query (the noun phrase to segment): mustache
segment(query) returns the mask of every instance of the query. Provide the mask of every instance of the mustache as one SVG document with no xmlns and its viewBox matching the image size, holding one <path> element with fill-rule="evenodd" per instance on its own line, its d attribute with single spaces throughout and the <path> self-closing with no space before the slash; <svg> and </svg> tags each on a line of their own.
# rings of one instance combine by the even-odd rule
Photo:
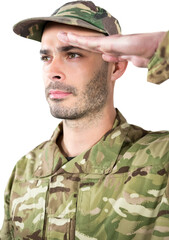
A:
<svg viewBox="0 0 169 240">
<path fill-rule="evenodd" d="M 51 89 L 56 90 L 56 89 L 62 91 L 69 92 L 73 94 L 75 96 L 77 95 L 77 91 L 76 88 L 72 87 L 71 85 L 67 85 L 61 82 L 51 82 L 45 89 L 45 93 L 47 97 L 49 94 L 49 92 Z"/>
</svg>

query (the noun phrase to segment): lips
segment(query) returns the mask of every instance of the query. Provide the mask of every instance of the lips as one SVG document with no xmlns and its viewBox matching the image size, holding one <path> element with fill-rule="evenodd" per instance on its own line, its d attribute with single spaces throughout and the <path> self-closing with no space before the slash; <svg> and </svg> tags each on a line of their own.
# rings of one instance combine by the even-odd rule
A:
<svg viewBox="0 0 169 240">
<path fill-rule="evenodd" d="M 70 92 L 66 92 L 57 90 L 51 90 L 53 89 L 49 90 L 49 98 L 52 99 L 61 99 L 65 98 L 71 94 Z"/>
</svg>

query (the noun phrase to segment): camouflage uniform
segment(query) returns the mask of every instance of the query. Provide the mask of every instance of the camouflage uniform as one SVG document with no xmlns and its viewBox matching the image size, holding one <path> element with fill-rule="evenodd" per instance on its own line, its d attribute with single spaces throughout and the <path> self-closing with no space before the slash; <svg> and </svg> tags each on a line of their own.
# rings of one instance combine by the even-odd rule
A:
<svg viewBox="0 0 169 240">
<path fill-rule="evenodd" d="M 101 140 L 92 148 L 69 161 L 61 153 L 56 143 L 57 138 L 62 131 L 62 124 L 59 125 L 50 140 L 40 145 L 20 160 L 16 165 L 11 177 L 5 193 L 5 218 L 3 227 L 1 233 L 1 239 L 9 239 L 26 240 L 30 239 L 39 240 L 43 239 L 74 240 L 113 240 L 111 239 L 125 240 L 133 239 L 134 240 L 156 240 L 169 239 L 169 180 L 168 176 L 169 170 L 169 132 L 148 132 L 138 127 L 128 124 L 120 113 L 117 110 L 117 116 L 113 128 L 103 136 Z"/>
<path fill-rule="evenodd" d="M 7 240 L 15 239 L 16 240 L 50 240 L 54 239 L 59 240 L 131 240 L 169 240 L 169 132 L 154 132 L 146 131 L 136 126 L 128 124 L 119 111 L 117 109 L 117 115 L 112 129 L 105 134 L 99 142 L 90 149 L 69 161 L 64 157 L 56 143 L 59 136 L 63 132 L 62 123 L 58 126 L 50 140 L 41 144 L 25 156 L 16 164 L 6 189 L 5 194 L 5 217 L 3 226 L 0 235 L 0 239 Z M 169 33 L 167 33 L 158 49 L 150 62 L 149 67 L 148 79 L 154 82 L 159 83 L 168 78 L 169 74 Z M 32 36 L 36 36 L 39 33 L 33 34 L 34 30 L 39 28 L 35 24 L 28 29 L 27 33 L 31 31 Z"/>
<path fill-rule="evenodd" d="M 149 82 L 160 84 L 161 83 L 169 78 L 169 30 L 164 37 L 163 41 L 162 41 L 154 55 L 150 61 L 148 67 L 148 78 L 147 78 Z"/>
</svg>

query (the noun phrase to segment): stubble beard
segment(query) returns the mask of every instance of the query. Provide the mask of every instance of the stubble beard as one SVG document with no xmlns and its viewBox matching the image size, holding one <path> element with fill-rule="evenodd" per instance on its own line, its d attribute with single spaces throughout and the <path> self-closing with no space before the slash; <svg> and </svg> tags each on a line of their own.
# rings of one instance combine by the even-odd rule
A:
<svg viewBox="0 0 169 240">
<path fill-rule="evenodd" d="M 94 75 L 90 81 L 86 85 L 84 90 L 80 95 L 78 98 L 78 94 L 76 89 L 71 86 L 64 86 L 64 84 L 59 82 L 57 82 L 53 84 L 55 86 L 49 86 L 46 90 L 46 97 L 48 101 L 50 107 L 50 111 L 52 115 L 56 118 L 68 120 L 72 120 L 81 119 L 85 117 L 92 117 L 98 113 L 102 112 L 101 111 L 104 107 L 105 106 L 108 94 L 108 85 L 107 81 L 108 71 L 108 63 L 104 62 L 103 63 L 101 67 L 98 71 L 94 73 Z M 65 90 L 72 93 L 72 94 L 77 100 L 72 107 L 67 107 L 63 105 L 64 99 L 62 99 L 52 100 L 52 105 L 48 99 L 48 89 L 50 88 L 56 88 L 60 90 Z"/>
</svg>

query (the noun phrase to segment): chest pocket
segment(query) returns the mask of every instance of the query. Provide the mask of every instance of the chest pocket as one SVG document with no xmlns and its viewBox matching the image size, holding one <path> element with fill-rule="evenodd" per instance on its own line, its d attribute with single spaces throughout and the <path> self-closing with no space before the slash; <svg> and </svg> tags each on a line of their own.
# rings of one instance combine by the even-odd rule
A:
<svg viewBox="0 0 169 240">
<path fill-rule="evenodd" d="M 23 239 L 41 239 L 43 234 L 44 221 L 45 217 L 45 210 L 46 198 L 48 187 L 48 180 L 43 179 L 41 180 L 32 180 L 28 182 L 18 181 L 16 179 L 12 187 L 10 207 L 11 206 L 11 214 L 13 233 L 13 238 L 18 240 Z"/>
<path fill-rule="evenodd" d="M 80 239 L 81 234 L 86 234 L 86 236 L 102 236 L 102 239 L 107 239 L 106 236 L 108 235 L 104 235 L 105 229 L 113 219 L 116 214 L 115 213 L 112 206 L 115 201 L 120 195 L 122 191 L 124 180 L 126 176 L 124 174 L 120 174 L 120 176 L 116 176 L 112 174 L 108 175 L 94 174 L 89 174 L 84 178 L 80 185 L 78 196 L 77 210 L 76 219 L 76 234 Z"/>
</svg>

